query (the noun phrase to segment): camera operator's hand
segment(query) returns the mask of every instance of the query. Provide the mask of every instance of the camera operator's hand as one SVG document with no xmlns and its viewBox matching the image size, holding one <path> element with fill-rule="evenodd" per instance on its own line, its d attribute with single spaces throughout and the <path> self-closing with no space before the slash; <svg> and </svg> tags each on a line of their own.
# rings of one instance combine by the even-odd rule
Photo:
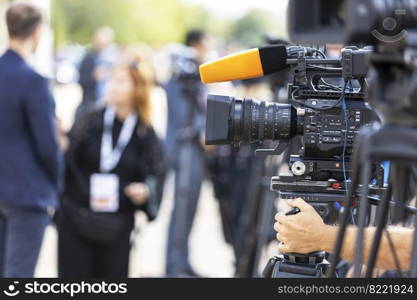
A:
<svg viewBox="0 0 417 300">
<path fill-rule="evenodd" d="M 325 243 L 324 239 L 326 238 L 327 232 L 331 226 L 325 225 L 322 219 L 312 206 L 306 203 L 303 199 L 297 198 L 297 199 L 288 201 L 289 206 L 299 208 L 300 212 L 293 215 L 286 215 L 282 213 L 278 213 L 275 218 L 277 222 L 274 224 L 274 228 L 277 232 L 277 239 L 281 242 L 279 246 L 279 251 L 282 253 L 296 252 L 297 253 L 309 253 L 314 251 L 325 250 L 322 248 Z"/>
<path fill-rule="evenodd" d="M 287 203 L 291 206 L 299 208 L 300 212 L 293 215 L 286 215 L 279 212 L 275 218 L 277 221 L 273 228 L 278 232 L 277 239 L 281 242 L 279 246 L 279 252 L 284 253 L 294 252 L 299 253 L 308 253 L 316 251 L 321 251 L 332 252 L 338 232 L 338 226 L 333 226 L 325 225 L 323 221 L 314 208 L 301 199 L 296 199 Z M 389 226 L 388 229 L 402 270 L 407 270 L 410 265 L 414 232 L 414 229 L 401 227 Z M 387 270 L 393 270 L 397 268 L 397 264 L 391 252 L 391 247 L 386 234 L 384 234 L 381 239 L 381 243 L 376 263 L 376 268 Z M 341 258 L 353 262 L 355 255 L 357 230 L 357 226 L 348 226 L 346 230 L 344 242 L 341 253 Z M 364 234 L 364 262 L 367 263 L 375 232 L 375 227 L 366 227 Z"/>
</svg>

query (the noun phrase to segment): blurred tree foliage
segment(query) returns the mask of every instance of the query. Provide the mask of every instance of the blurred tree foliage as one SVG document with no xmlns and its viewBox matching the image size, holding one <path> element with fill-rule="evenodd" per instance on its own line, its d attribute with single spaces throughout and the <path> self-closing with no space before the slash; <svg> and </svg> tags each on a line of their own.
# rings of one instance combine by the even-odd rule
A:
<svg viewBox="0 0 417 300">
<path fill-rule="evenodd" d="M 249 47 L 262 44 L 266 32 L 277 31 L 273 21 L 268 13 L 256 9 L 252 10 L 237 20 L 229 20 L 219 19 L 212 13 L 202 6 L 186 4 L 179 0 L 53 0 L 52 22 L 54 27 L 55 41 L 56 46 L 71 42 L 83 44 L 89 44 L 92 33 L 101 26 L 110 26 L 115 30 L 117 43 L 126 44 L 142 42 L 155 46 L 159 46 L 171 42 L 182 42 L 186 31 L 191 28 L 203 29 L 215 36 L 220 37 L 227 41 L 232 41 L 244 47 Z"/>
<path fill-rule="evenodd" d="M 186 5 L 178 0 L 65 0 L 54 0 L 53 7 L 53 24 L 55 31 L 55 42 L 57 46 L 70 41 L 87 45 L 94 30 L 101 26 L 110 26 L 115 30 L 117 41 L 122 44 L 145 42 L 157 46 L 169 42 L 181 42 L 187 29 L 192 28 L 204 29 L 214 33 L 222 32 L 226 26 L 225 22 L 219 22 L 206 10 L 200 6 Z"/>
<path fill-rule="evenodd" d="M 259 46 L 265 43 L 265 38 L 266 34 L 272 32 L 276 32 L 276 27 L 275 29 L 273 23 L 271 16 L 269 16 L 267 12 L 257 9 L 253 9 L 236 21 L 230 33 L 230 37 L 236 42 L 246 48 Z"/>
</svg>

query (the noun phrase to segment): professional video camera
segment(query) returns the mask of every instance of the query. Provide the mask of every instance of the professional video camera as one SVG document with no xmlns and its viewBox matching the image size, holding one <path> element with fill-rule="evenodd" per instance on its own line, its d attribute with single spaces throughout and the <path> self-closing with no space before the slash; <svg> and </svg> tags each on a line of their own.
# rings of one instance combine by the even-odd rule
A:
<svg viewBox="0 0 417 300">
<path fill-rule="evenodd" d="M 254 71 L 253 65 L 263 68 L 256 73 L 270 73 L 287 67 L 291 68 L 293 81 L 288 87 L 288 95 L 291 104 L 267 103 L 249 99 L 241 99 L 225 96 L 209 95 L 207 109 L 206 144 L 219 144 L 247 142 L 258 142 L 266 140 L 279 140 L 277 149 L 258 149 L 257 153 L 280 155 L 286 149 L 291 139 L 297 135 L 302 137 L 302 146 L 297 153 L 291 153 L 289 161 L 290 174 L 281 174 L 271 178 L 271 189 L 278 192 L 281 199 L 302 198 L 311 203 L 327 223 L 335 223 L 338 216 L 337 203 L 344 200 L 351 171 L 350 159 L 354 141 L 361 127 L 378 121 L 378 117 L 364 101 L 365 93 L 365 78 L 367 74 L 366 59 L 371 50 L 352 47 L 343 48 L 341 59 L 327 59 L 322 51 L 308 47 L 291 46 L 287 47 L 278 45 L 252 50 L 201 66 L 201 74 L 204 82 L 218 81 L 217 76 L 221 76 L 221 80 L 248 77 L 239 73 L 225 76 L 220 70 L 243 61 L 252 63 L 246 69 Z M 307 266 L 304 271 L 304 275 L 321 276 L 325 267 L 316 268 L 324 259 L 324 253 L 314 253 L 314 268 Z M 383 170 L 379 164 L 375 164 L 373 171 L 376 182 L 371 188 L 377 198 L 383 189 Z M 291 259 L 304 263 L 306 255 L 292 255 Z M 259 62 L 255 54 L 259 53 Z M 271 53 L 278 53 L 275 58 Z M 330 79 L 337 83 L 329 83 Z M 296 267 L 300 274 L 300 266 Z M 271 65 L 275 66 L 268 70 Z"/>
<path fill-rule="evenodd" d="M 288 94 L 292 104 L 267 103 L 249 99 L 241 99 L 225 96 L 209 95 L 207 109 L 206 144 L 219 144 L 247 142 L 257 142 L 265 140 L 280 140 L 276 150 L 258 150 L 258 153 L 279 154 L 286 148 L 290 139 L 297 135 L 303 135 L 303 146 L 299 153 L 292 155 L 289 163 L 292 176 L 273 177 L 271 189 L 279 191 L 281 198 L 308 197 L 309 201 L 328 203 L 330 199 L 341 202 L 346 192 L 344 182 L 349 175 L 350 169 L 349 157 L 351 156 L 354 139 L 362 126 L 378 120 L 377 116 L 364 101 L 365 78 L 367 71 L 365 60 L 370 51 L 353 47 L 344 48 L 341 59 L 326 59 L 321 51 L 311 48 L 291 46 L 287 48 L 286 64 L 292 69 L 293 83 L 288 86 Z M 259 51 L 284 50 L 283 46 L 272 46 Z M 358 86 L 347 91 L 347 83 L 354 79 Z M 329 78 L 343 83 L 342 87 L 326 82 Z M 203 76 L 207 75 L 205 68 L 213 68 L 212 63 L 201 67 Z"/>
</svg>

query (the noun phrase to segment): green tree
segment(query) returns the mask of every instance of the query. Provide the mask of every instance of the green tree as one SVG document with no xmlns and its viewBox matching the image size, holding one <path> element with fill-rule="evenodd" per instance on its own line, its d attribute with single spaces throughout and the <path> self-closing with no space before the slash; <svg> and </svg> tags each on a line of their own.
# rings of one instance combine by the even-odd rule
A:
<svg viewBox="0 0 417 300">
<path fill-rule="evenodd" d="M 253 9 L 236 21 L 232 27 L 231 31 L 229 36 L 231 40 L 238 42 L 242 46 L 246 48 L 250 47 L 259 46 L 264 44 L 264 38 L 267 33 L 271 32 L 276 30 L 272 21 L 272 17 L 266 12 L 262 10 L 257 9 Z"/>
<path fill-rule="evenodd" d="M 89 43 L 92 34 L 99 26 L 110 26 L 116 31 L 116 39 L 119 43 L 124 44 L 143 42 L 158 46 L 168 42 L 181 42 L 185 33 L 189 28 L 195 28 L 204 29 L 210 32 L 221 33 L 224 22 L 219 22 L 204 8 L 194 5 L 185 5 L 179 0 L 82 0 L 54 0 L 53 23 L 55 30 L 55 38 L 57 45 L 70 41 L 85 44 Z"/>
</svg>

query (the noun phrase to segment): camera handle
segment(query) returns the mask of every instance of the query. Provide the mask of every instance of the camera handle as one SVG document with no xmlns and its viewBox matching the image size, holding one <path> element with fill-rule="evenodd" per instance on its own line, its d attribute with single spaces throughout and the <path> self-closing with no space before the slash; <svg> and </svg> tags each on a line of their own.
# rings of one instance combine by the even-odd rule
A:
<svg viewBox="0 0 417 300">
<path fill-rule="evenodd" d="M 309 278 L 324 277 L 329 264 L 325 259 L 326 253 L 323 251 L 317 251 L 306 254 L 289 253 L 272 257 L 268 262 L 262 274 L 264 278 Z M 298 207 L 294 207 L 284 215 L 293 215 L 297 214 L 301 211 Z"/>
<path fill-rule="evenodd" d="M 259 149 L 255 150 L 255 154 L 258 155 L 280 155 L 288 148 L 288 144 L 290 143 L 284 141 L 280 141 L 274 149 Z"/>
<path fill-rule="evenodd" d="M 300 211 L 301 210 L 297 207 L 295 207 L 293 208 L 285 214 L 286 216 L 290 215 L 294 215 L 299 213 Z"/>
</svg>

